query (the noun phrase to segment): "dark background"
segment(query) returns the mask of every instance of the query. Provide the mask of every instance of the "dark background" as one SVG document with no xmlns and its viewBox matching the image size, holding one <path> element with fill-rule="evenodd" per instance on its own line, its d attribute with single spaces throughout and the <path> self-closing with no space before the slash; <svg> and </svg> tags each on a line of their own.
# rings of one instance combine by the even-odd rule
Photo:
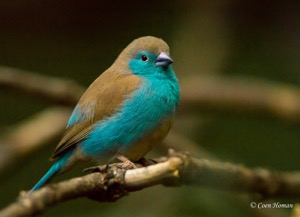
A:
<svg viewBox="0 0 300 217">
<path fill-rule="evenodd" d="M 191 1 L 147 1 L 143 0 L 121 1 L 88 1 L 68 0 L 62 1 L 12 0 L 0 2 L 0 64 L 32 71 L 51 76 L 70 78 L 85 86 L 89 85 L 99 74 L 109 67 L 123 48 L 135 38 L 146 35 L 158 36 L 167 41 L 171 49 L 171 55 L 175 61 L 174 68 L 181 81 L 191 76 L 242 76 L 280 82 L 296 86 L 300 84 L 300 6 L 299 1 Z M 218 114 L 207 112 L 192 117 L 180 116 L 174 127 L 222 160 L 244 164 L 251 167 L 259 166 L 277 170 L 299 170 L 300 154 L 299 143 L 300 139 L 299 126 L 250 116 Z M 158 186 L 134 193 L 112 204 L 98 203 L 85 199 L 76 200 L 64 203 L 48 210 L 44 216 L 163 216 L 242 216 L 265 216 L 239 199 L 236 194 L 203 188 L 184 187 L 178 188 L 169 188 Z M 18 168 L 0 181 L 0 208 L 13 201 L 21 189 L 30 189 L 51 164 L 48 159 L 57 144 L 49 144 L 20 164 Z M 3 132 L 33 114 L 51 105 L 32 98 L 1 90 L 0 95 L 0 128 Z M 288 216 L 291 210 L 275 209 L 270 216 Z M 78 168 L 55 181 L 82 174 Z M 295 202 L 279 199 L 274 201 L 293 203 Z"/>
</svg>

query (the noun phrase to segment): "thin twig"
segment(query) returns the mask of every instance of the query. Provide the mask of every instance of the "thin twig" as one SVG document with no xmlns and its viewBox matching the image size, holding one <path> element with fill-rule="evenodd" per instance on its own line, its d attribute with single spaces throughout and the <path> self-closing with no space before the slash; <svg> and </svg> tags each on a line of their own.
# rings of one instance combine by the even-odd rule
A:
<svg viewBox="0 0 300 217">
<path fill-rule="evenodd" d="M 44 211 L 49 207 L 61 202 L 81 197 L 87 197 L 102 202 L 112 202 L 131 192 L 152 186 L 160 184 L 171 186 L 189 185 L 194 186 L 206 186 L 219 189 L 237 192 L 259 193 L 265 198 L 283 197 L 292 198 L 300 198 L 300 173 L 277 173 L 269 171 L 265 169 L 250 169 L 243 166 L 229 163 L 195 159 L 182 154 L 174 154 L 169 157 L 163 158 L 163 161 L 154 165 L 131 170 L 126 170 L 113 166 L 100 172 L 96 172 L 77 178 L 72 179 L 55 184 L 47 186 L 29 195 L 21 197 L 18 201 L 8 206 L 0 212 L 1 217 L 22 217 L 35 215 Z"/>
</svg>

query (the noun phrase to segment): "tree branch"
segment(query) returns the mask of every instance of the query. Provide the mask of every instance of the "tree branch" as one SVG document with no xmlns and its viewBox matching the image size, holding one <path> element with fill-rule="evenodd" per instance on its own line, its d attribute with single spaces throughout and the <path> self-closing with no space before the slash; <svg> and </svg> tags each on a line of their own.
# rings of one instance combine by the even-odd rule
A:
<svg viewBox="0 0 300 217">
<path fill-rule="evenodd" d="M 87 197 L 102 202 L 112 202 L 131 192 L 152 186 L 160 184 L 167 186 L 178 186 L 182 185 L 201 186 L 206 186 L 223 190 L 238 192 L 256 193 L 260 194 L 265 198 L 277 197 L 300 198 L 300 173 L 277 173 L 269 171 L 265 169 L 250 169 L 244 166 L 227 163 L 190 158 L 188 155 L 179 154 L 175 153 L 169 157 L 162 158 L 160 163 L 146 167 L 130 170 L 125 170 L 113 165 L 107 169 L 96 172 L 80 177 L 47 186 L 29 195 L 23 196 L 16 202 L 3 209 L 0 213 L 1 217 L 22 217 L 35 215 L 44 211 L 49 207 L 63 201 L 69 200 L 80 197 Z"/>
<path fill-rule="evenodd" d="M 290 123 L 300 123 L 300 89 L 287 84 L 283 84 L 248 78 L 220 77 L 210 77 L 201 76 L 194 78 L 188 78 L 181 81 L 181 100 L 179 110 L 180 113 L 185 113 L 205 111 L 210 111 L 223 113 L 246 114 L 258 115 L 262 117 L 271 118 Z M 74 106 L 82 95 L 85 89 L 76 83 L 69 80 L 47 76 L 8 67 L 0 66 L 0 88 L 12 89 L 35 96 L 56 104 L 63 105 Z"/>
<path fill-rule="evenodd" d="M 81 86 L 70 80 L 52 77 L 26 71 L 10 67 L 0 66 L 0 88 L 10 89 L 31 95 L 35 96 L 43 100 L 46 100 L 59 105 L 63 105 L 74 106 L 78 101 L 83 93 L 85 88 Z"/>
<path fill-rule="evenodd" d="M 12 128 L 12 129 L 1 136 L 0 141 L 0 178 L 15 165 L 19 162 L 19 160 L 27 156 L 35 150 L 39 148 L 41 145 L 51 141 L 55 138 L 61 135 L 65 129 L 66 123 L 71 112 L 71 109 L 59 107 L 48 109 L 40 113 L 33 116 Z"/>
<path fill-rule="evenodd" d="M 188 78 L 182 81 L 181 82 L 181 106 L 179 110 L 184 113 L 203 111 L 237 114 L 249 114 L 266 118 L 270 118 L 286 122 L 300 124 L 300 90 L 298 87 L 286 84 L 283 84 L 250 78 L 224 77 L 198 77 L 194 78 Z"/>
</svg>

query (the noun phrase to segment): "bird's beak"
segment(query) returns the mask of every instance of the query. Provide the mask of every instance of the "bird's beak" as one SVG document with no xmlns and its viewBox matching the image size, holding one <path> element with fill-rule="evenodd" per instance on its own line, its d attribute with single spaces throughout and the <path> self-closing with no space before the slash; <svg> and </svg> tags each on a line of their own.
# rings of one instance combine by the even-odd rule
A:
<svg viewBox="0 0 300 217">
<path fill-rule="evenodd" d="M 163 52 L 161 52 L 157 58 L 155 63 L 157 67 L 158 66 L 161 66 L 166 67 L 174 62 L 170 57 L 170 56 Z"/>
</svg>

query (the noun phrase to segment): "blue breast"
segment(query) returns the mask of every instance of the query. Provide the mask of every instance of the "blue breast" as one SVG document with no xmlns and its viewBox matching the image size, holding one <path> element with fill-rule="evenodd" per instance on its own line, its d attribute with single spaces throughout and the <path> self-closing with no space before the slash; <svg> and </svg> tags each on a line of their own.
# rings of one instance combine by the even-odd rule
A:
<svg viewBox="0 0 300 217">
<path fill-rule="evenodd" d="M 116 154 L 125 150 L 134 144 L 138 140 L 161 124 L 164 119 L 169 117 L 174 114 L 176 108 L 179 100 L 179 88 L 177 80 L 172 70 L 170 70 L 168 77 L 163 78 L 159 77 L 143 78 L 143 81 L 138 89 L 130 96 L 124 102 L 122 106 L 116 114 L 96 124 L 94 129 L 82 143 L 82 150 L 89 155 L 90 155 L 99 159 L 109 159 Z"/>
</svg>

